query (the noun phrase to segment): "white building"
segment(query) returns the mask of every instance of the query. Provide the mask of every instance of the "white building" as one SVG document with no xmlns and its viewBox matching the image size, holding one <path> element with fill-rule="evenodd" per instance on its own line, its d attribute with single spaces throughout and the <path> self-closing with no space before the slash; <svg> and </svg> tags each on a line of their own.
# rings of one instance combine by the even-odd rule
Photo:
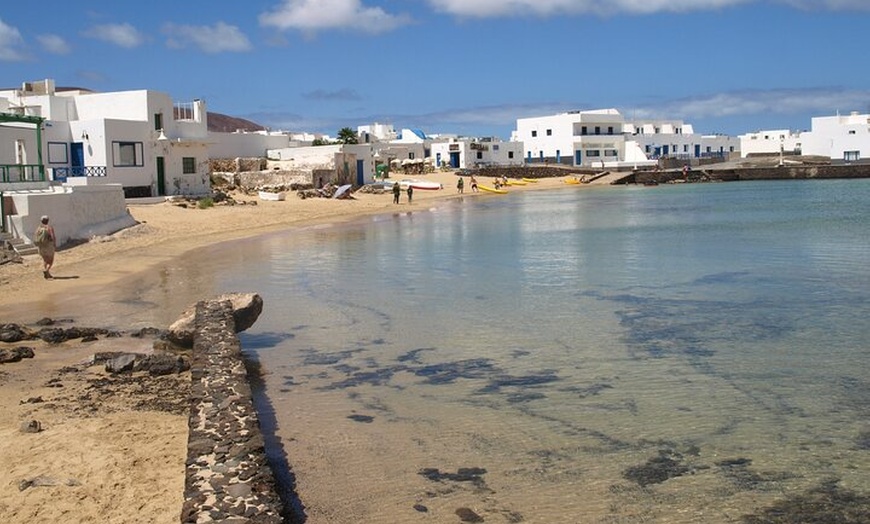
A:
<svg viewBox="0 0 870 524">
<path fill-rule="evenodd" d="M 552 163 L 576 166 L 588 166 L 615 165 L 625 158 L 625 137 L 623 133 L 624 118 L 615 108 L 589 111 L 576 111 L 541 117 L 522 118 L 517 120 L 517 128 L 512 137 L 512 141 L 522 142 L 524 146 L 525 163 Z"/>
<path fill-rule="evenodd" d="M 523 143 L 515 141 L 505 142 L 495 138 L 453 138 L 442 141 L 436 141 L 431 144 L 431 151 L 434 156 L 434 163 L 437 168 L 446 165 L 455 169 L 489 166 L 520 166 L 524 164 L 523 153 Z"/>
<path fill-rule="evenodd" d="M 816 155 L 828 157 L 833 161 L 853 162 L 870 159 L 870 115 L 853 112 L 848 115 L 842 116 L 816 117 L 812 119 L 811 131 L 806 131 L 800 134 L 802 155 Z"/>
<path fill-rule="evenodd" d="M 701 135 L 694 133 L 692 126 L 677 120 L 639 121 L 626 122 L 623 116 L 615 108 L 587 111 L 576 111 L 547 116 L 517 119 L 517 130 L 513 133 L 512 140 L 525 142 L 524 153 L 526 163 L 552 163 L 595 168 L 632 168 L 653 165 L 661 157 L 687 159 L 729 155 L 739 150 L 739 140 L 723 135 Z"/>
<path fill-rule="evenodd" d="M 798 155 L 802 154 L 802 133 L 796 133 L 786 129 L 780 129 L 776 130 L 760 130 L 755 132 L 739 135 L 741 157 L 745 158 L 754 155 L 768 155 L 781 154 Z"/>
<path fill-rule="evenodd" d="M 122 184 L 126 196 L 155 196 L 171 194 L 204 194 L 210 190 L 207 143 L 208 137 L 205 104 L 201 99 L 188 103 L 174 103 L 167 94 L 146 90 L 100 93 L 83 90 L 56 90 L 52 79 L 23 84 L 20 89 L 0 90 L 0 99 L 5 99 L 6 110 L 12 114 L 44 118 L 41 148 L 50 179 L 75 184 Z"/>
<path fill-rule="evenodd" d="M 720 134 L 703 135 L 695 133 L 692 125 L 679 120 L 637 120 L 624 123 L 624 130 L 628 140 L 635 141 L 647 157 L 652 159 L 665 158 L 676 159 L 689 162 L 693 159 L 712 158 L 720 158 L 726 161 L 730 155 L 738 153 L 741 149 L 741 142 L 738 138 Z"/>
<path fill-rule="evenodd" d="M 328 183 L 340 185 L 349 184 L 360 186 L 373 182 L 375 170 L 373 151 L 371 144 L 334 144 L 319 146 L 291 147 L 272 150 L 267 151 L 267 159 L 272 162 L 276 162 L 278 167 L 286 170 L 297 171 L 303 176 L 310 179 L 315 186 L 319 188 Z"/>
</svg>

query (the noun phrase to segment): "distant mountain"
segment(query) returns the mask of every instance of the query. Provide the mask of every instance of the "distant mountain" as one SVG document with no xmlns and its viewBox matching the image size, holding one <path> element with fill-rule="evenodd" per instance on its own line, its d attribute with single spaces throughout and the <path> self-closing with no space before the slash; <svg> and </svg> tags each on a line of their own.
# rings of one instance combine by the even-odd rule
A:
<svg viewBox="0 0 870 524">
<path fill-rule="evenodd" d="M 208 131 L 217 132 L 234 132 L 238 130 L 247 131 L 258 131 L 265 130 L 266 128 L 254 122 L 244 119 L 213 112 L 208 112 L 207 117 L 208 127 Z"/>
</svg>

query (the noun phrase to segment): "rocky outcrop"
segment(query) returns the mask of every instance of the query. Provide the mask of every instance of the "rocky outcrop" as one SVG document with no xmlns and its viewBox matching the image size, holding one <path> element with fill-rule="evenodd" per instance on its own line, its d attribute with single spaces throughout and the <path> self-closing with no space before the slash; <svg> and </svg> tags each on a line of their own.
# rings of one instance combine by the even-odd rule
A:
<svg viewBox="0 0 870 524">
<path fill-rule="evenodd" d="M 195 310 L 191 378 L 191 403 L 184 503 L 181 518 L 181 523 L 223 522 L 269 524 L 282 524 L 282 505 L 274 476 L 267 462 L 264 442 L 255 410 L 239 341 L 235 333 L 240 331 L 234 319 L 236 309 L 230 300 L 215 300 L 197 303 Z M 260 298 L 258 309 L 263 308 Z"/>
<path fill-rule="evenodd" d="M 211 301 L 227 301 L 231 302 L 232 314 L 236 333 L 246 330 L 254 324 L 262 311 L 263 301 L 257 293 L 228 293 L 216 297 Z M 182 314 L 169 328 L 167 335 L 168 340 L 177 345 L 186 348 L 193 348 L 196 310 L 196 305 L 185 310 Z"/>
</svg>

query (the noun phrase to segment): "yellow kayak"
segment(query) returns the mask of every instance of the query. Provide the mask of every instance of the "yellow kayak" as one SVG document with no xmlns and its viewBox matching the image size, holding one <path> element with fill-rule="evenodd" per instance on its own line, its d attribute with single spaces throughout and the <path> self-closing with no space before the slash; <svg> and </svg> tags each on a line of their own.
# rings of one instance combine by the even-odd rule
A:
<svg viewBox="0 0 870 524">
<path fill-rule="evenodd" d="M 569 184 L 580 184 L 581 182 L 576 178 L 571 177 L 573 178 L 568 178 L 564 179 L 564 183 Z"/>
<path fill-rule="evenodd" d="M 493 187 L 480 184 L 478 184 L 478 189 L 486 191 L 501 194 L 505 194 L 509 191 L 501 189 L 497 189 Z"/>
<path fill-rule="evenodd" d="M 525 181 L 509 180 L 506 185 L 515 186 L 523 186 L 528 184 Z"/>
<path fill-rule="evenodd" d="M 531 183 L 538 183 L 538 179 L 522 178 L 523 183 L 524 182 Z"/>
</svg>

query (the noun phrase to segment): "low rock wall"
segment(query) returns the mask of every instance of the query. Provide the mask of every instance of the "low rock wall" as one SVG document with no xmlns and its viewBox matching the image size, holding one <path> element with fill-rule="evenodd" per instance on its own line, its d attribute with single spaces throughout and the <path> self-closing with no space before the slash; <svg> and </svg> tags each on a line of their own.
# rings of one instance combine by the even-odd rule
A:
<svg viewBox="0 0 870 524">
<path fill-rule="evenodd" d="M 215 300 L 197 303 L 191 373 L 191 402 L 184 500 L 181 523 L 227 522 L 261 524 L 278 524 L 283 522 L 282 513 L 283 508 L 275 478 L 269 466 L 238 338 L 235 333 L 231 302 Z"/>
</svg>

